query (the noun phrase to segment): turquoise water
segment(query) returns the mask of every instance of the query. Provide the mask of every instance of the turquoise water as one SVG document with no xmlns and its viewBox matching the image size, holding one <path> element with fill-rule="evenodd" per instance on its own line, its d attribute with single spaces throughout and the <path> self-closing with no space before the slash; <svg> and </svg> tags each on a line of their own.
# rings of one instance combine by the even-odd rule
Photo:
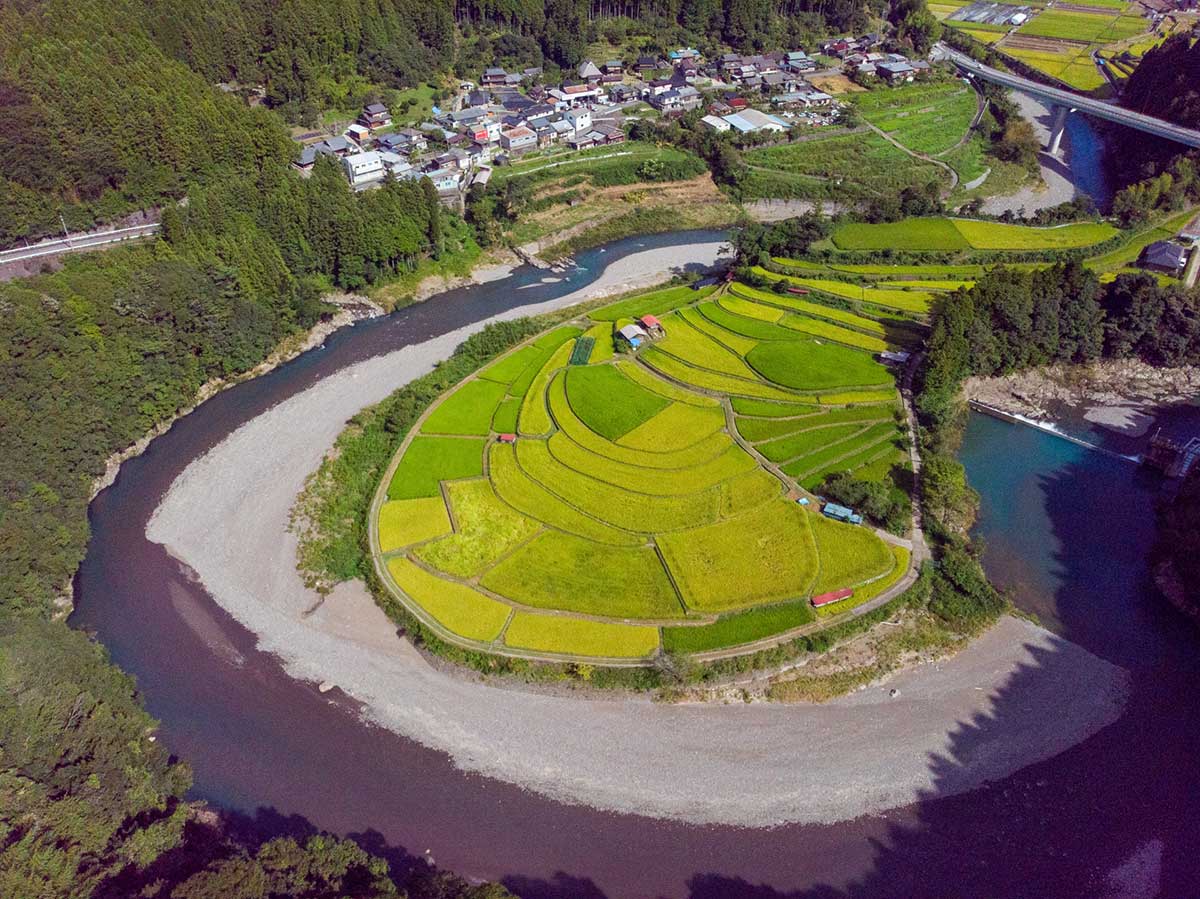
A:
<svg viewBox="0 0 1200 899">
<path fill-rule="evenodd" d="M 1154 509 L 1166 486 L 1158 476 L 1134 464 L 1098 453 L 1030 427 L 1011 424 L 973 413 L 960 454 L 972 486 L 981 494 L 981 506 L 976 536 L 984 542 L 984 565 L 996 585 L 1011 590 L 1017 606 L 1036 615 L 1045 626 L 1128 668 L 1154 663 L 1169 642 L 1190 638 L 1154 591 L 1147 560 L 1154 540 Z"/>
</svg>

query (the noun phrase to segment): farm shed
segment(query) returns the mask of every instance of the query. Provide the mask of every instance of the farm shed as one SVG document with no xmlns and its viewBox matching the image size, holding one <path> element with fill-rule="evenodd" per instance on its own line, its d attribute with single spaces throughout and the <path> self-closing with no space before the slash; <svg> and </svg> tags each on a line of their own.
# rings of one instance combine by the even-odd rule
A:
<svg viewBox="0 0 1200 899">
<path fill-rule="evenodd" d="M 853 590 L 849 588 L 842 589 L 812 596 L 811 602 L 814 607 L 818 608 L 850 598 L 853 594 Z"/>
<path fill-rule="evenodd" d="M 649 335 L 656 337 L 660 337 L 665 334 L 665 330 L 657 317 L 651 314 L 643 315 L 638 322 L 645 328 Z"/>
<path fill-rule="evenodd" d="M 822 512 L 825 516 L 834 520 L 856 524 L 860 524 L 862 520 L 861 516 L 849 508 L 835 503 L 826 502 L 822 508 Z"/>
<path fill-rule="evenodd" d="M 640 326 L 636 324 L 628 324 L 619 329 L 618 336 L 629 344 L 633 348 L 637 349 L 647 337 L 646 331 Z"/>
</svg>

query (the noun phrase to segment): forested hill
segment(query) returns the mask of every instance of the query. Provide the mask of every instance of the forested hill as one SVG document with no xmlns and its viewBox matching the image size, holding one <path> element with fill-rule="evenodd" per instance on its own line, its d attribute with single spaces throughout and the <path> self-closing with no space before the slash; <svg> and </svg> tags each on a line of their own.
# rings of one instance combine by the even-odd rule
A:
<svg viewBox="0 0 1200 899">
<path fill-rule="evenodd" d="M 748 50 L 807 43 L 822 33 L 864 30 L 888 8 L 887 0 L 437 0 L 5 0 L 0 7 L 0 246 L 60 230 L 59 214 L 73 230 L 185 195 L 189 184 L 254 173 L 266 165 L 286 163 L 296 151 L 284 122 L 317 122 L 325 99 L 356 75 L 382 87 L 404 88 L 435 80 L 453 70 L 469 76 L 494 63 L 572 67 L 583 58 L 590 40 L 620 41 L 634 29 L 661 50 L 687 43 L 713 51 L 725 44 Z M 267 109 L 254 109 L 214 88 L 218 81 L 265 86 Z"/>
<path fill-rule="evenodd" d="M 139 0 L 22 0 L 0 4 L 0 228 L 0 245 L 58 228 L 58 214 L 63 212 L 68 227 L 87 227 L 92 221 L 183 194 L 190 182 L 222 175 L 255 173 L 266 161 L 287 162 L 295 150 L 280 119 L 266 110 L 247 108 L 239 99 L 222 94 L 182 62 L 168 58 L 144 27 L 145 11 Z"/>
<path fill-rule="evenodd" d="M 1189 36 L 1181 34 L 1172 37 L 1158 47 L 1148 51 L 1126 84 L 1122 96 L 1122 104 L 1143 113 L 1170 120 L 1190 128 L 1200 128 L 1200 41 L 1193 42 Z"/>
</svg>

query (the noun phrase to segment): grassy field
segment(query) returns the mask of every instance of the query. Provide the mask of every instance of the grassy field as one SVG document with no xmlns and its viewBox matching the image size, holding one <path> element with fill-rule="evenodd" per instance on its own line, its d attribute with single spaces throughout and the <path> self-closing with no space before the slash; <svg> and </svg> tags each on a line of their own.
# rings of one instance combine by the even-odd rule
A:
<svg viewBox="0 0 1200 899">
<path fill-rule="evenodd" d="M 854 95 L 853 102 L 865 119 L 913 151 L 935 156 L 954 147 L 967 133 L 977 109 L 975 92 L 960 81 L 933 84 L 915 83 L 892 88 L 882 88 Z"/>
<path fill-rule="evenodd" d="M 788 497 L 798 485 L 782 477 L 771 463 L 798 464 L 797 478 L 870 451 L 875 470 L 898 453 L 894 377 L 871 355 L 886 328 L 879 320 L 831 305 L 736 285 L 736 293 L 671 288 L 633 297 L 534 340 L 489 365 L 445 396 L 403 447 L 375 524 L 391 586 L 428 621 L 485 651 L 498 647 L 595 661 L 651 657 L 664 646 L 684 652 L 743 643 L 817 620 L 808 600 L 816 585 L 854 586 L 886 571 L 892 551 L 870 528 L 847 526 L 842 532 Z M 666 333 L 635 353 L 593 346 L 568 365 L 577 336 L 585 333 L 598 343 L 619 323 L 648 310 L 661 315 Z M 516 431 L 514 446 L 496 436 Z"/>
<path fill-rule="evenodd" d="M 875 133 L 868 132 L 817 139 L 748 151 L 745 155 L 749 170 L 740 184 L 745 199 L 769 198 L 820 199 L 862 199 L 893 195 L 906 187 L 942 182 L 949 177 L 936 166 L 913 158 Z"/>
</svg>

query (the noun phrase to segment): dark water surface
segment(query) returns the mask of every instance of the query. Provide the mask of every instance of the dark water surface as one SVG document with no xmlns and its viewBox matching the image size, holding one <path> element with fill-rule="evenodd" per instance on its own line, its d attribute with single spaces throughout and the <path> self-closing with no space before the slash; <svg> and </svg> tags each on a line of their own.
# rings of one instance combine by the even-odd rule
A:
<svg viewBox="0 0 1200 899">
<path fill-rule="evenodd" d="M 334 335 L 325 348 L 212 398 L 153 443 L 91 506 L 92 542 L 78 576 L 75 626 L 96 632 L 122 667 L 135 674 L 164 740 L 195 767 L 194 795 L 244 815 L 247 827 L 300 834 L 314 827 L 352 835 L 401 866 L 426 854 L 463 875 L 502 880 L 525 897 L 691 897 L 697 899 L 859 896 L 1102 896 L 1104 874 L 1136 853 L 1161 862 L 1165 896 L 1200 895 L 1200 860 L 1194 850 L 1200 816 L 1200 722 L 1195 695 L 1200 682 L 1196 637 L 1151 593 L 1143 563 L 1158 486 L 1127 465 L 1029 430 L 977 417 L 970 426 L 963 457 L 983 498 L 988 571 L 1057 632 L 1132 670 L 1137 685 L 1124 718 L 1060 756 L 973 793 L 941 799 L 934 793 L 909 808 L 828 827 L 786 827 L 764 830 L 680 825 L 557 803 L 496 781 L 455 770 L 444 755 L 359 721 L 351 705 L 288 677 L 274 658 L 255 651 L 253 635 L 231 620 L 143 531 L 163 492 L 188 463 L 258 413 L 347 364 L 445 332 L 508 307 L 545 300 L 592 281 L 606 262 L 647 247 L 666 247 L 713 235 L 676 235 L 627 241 L 579 256 L 579 268 L 562 284 L 539 284 L 546 273 L 525 268 L 505 281 L 464 289 Z M 1015 672 L 989 716 L 961 722 L 947 736 L 947 752 L 929 763 L 947 783 L 983 736 L 998 727 L 1054 653 L 1044 653 L 1039 663 Z"/>
</svg>

